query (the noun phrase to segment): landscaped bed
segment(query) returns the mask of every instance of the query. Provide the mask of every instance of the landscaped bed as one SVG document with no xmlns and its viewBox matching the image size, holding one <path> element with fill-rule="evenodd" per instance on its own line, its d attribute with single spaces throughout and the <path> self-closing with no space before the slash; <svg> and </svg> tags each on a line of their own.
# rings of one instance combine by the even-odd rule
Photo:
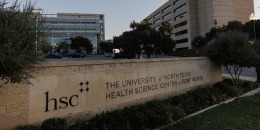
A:
<svg viewBox="0 0 260 130">
<path fill-rule="evenodd" d="M 144 130 L 157 128 L 168 124 L 176 121 L 186 116 L 208 107 L 226 100 L 240 95 L 251 90 L 255 89 L 258 85 L 252 82 L 247 81 L 243 81 L 239 86 L 234 86 L 232 80 L 224 79 L 223 81 L 215 84 L 211 87 L 200 88 L 186 93 L 182 95 L 172 97 L 168 99 L 164 100 L 156 100 L 150 101 L 146 103 L 124 108 L 125 109 L 109 112 L 105 112 L 96 116 L 89 120 L 81 121 L 76 124 L 72 126 L 67 127 L 65 119 L 59 119 L 59 121 L 53 119 L 46 120 L 42 125 L 41 128 L 33 126 L 33 130 L 34 129 L 53 129 L 62 129 L 93 130 L 91 129 L 100 130 Z M 32 126 L 23 126 L 18 129 L 23 129 L 27 127 L 32 128 Z M 214 119 L 214 116 L 210 117 Z M 60 120 L 65 120 L 61 122 Z M 258 111 L 260 112 L 259 108 Z"/>
<path fill-rule="evenodd" d="M 258 95 L 251 96 L 249 97 L 239 98 L 232 102 L 227 104 L 224 104 L 215 108 L 205 112 L 198 115 L 182 121 L 176 124 L 163 129 L 161 130 L 259 130 L 260 128 L 260 94 L 256 94 Z"/>
</svg>

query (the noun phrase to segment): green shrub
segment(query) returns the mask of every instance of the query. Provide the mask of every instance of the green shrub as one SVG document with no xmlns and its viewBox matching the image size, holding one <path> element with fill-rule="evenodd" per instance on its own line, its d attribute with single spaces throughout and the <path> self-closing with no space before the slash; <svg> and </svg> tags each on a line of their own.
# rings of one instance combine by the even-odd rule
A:
<svg viewBox="0 0 260 130">
<path fill-rule="evenodd" d="M 67 121 L 65 119 L 59 118 L 50 118 L 52 119 L 48 119 L 46 120 L 42 123 L 41 128 L 43 130 L 66 130 L 67 126 Z"/>
<path fill-rule="evenodd" d="M 68 128 L 66 129 L 71 130 L 93 130 L 94 129 L 93 125 L 94 127 L 93 123 L 92 125 L 90 120 L 93 120 L 91 119 L 89 120 L 87 120 L 81 121 L 75 124 L 76 125 L 68 126 Z"/>
<path fill-rule="evenodd" d="M 232 79 L 223 79 L 222 82 L 227 84 L 230 85 L 234 85 L 234 83 Z"/>
<path fill-rule="evenodd" d="M 91 127 L 99 129 L 117 130 L 125 129 L 122 127 L 125 127 L 127 122 L 127 120 L 125 116 L 124 117 L 124 113 L 123 110 L 117 110 L 110 112 L 106 112 L 98 115 L 94 118 L 91 120 L 89 124 L 92 125 L 89 127 Z"/>
<path fill-rule="evenodd" d="M 153 129 L 159 126 L 165 125 L 171 123 L 169 122 L 173 122 L 172 117 L 171 106 L 163 101 L 155 100 L 147 103 L 144 112 L 146 115 L 148 120 L 145 123 L 145 127 L 151 129 Z"/>
<path fill-rule="evenodd" d="M 222 82 L 218 82 L 214 84 L 213 87 L 220 89 L 222 92 L 223 90 L 223 89 L 227 84 Z"/>
<path fill-rule="evenodd" d="M 187 115 L 190 114 L 214 104 L 218 103 L 227 99 L 227 98 L 237 96 L 243 93 L 241 87 L 237 87 L 231 84 L 234 83 L 227 79 L 217 83 L 212 86 L 214 87 L 205 87 L 190 91 L 182 95 L 169 98 L 165 100 L 156 100 L 150 101 L 146 103 L 124 108 L 123 110 L 117 110 L 110 112 L 104 112 L 89 120 L 84 121 L 73 126 L 69 128 L 73 130 L 75 129 L 80 130 L 115 130 L 128 129 L 132 130 L 139 129 L 153 129 L 160 126 L 165 125 L 171 122 L 178 120 Z M 252 82 L 244 82 L 243 85 L 246 86 L 252 86 Z"/>
<path fill-rule="evenodd" d="M 124 114 L 127 118 L 127 120 L 129 123 L 131 127 L 131 128 L 135 129 L 144 128 L 145 126 L 145 124 L 148 120 L 148 118 L 145 112 L 146 108 L 145 106 L 147 105 L 143 104 L 140 104 L 138 105 L 133 106 L 129 107 L 126 107 L 124 110 L 125 114 Z"/>
<path fill-rule="evenodd" d="M 228 85 L 225 87 L 225 90 L 227 94 L 227 95 L 232 97 L 241 95 L 243 92 L 244 91 L 240 88 L 236 86 Z"/>
<path fill-rule="evenodd" d="M 171 111 L 172 113 L 172 118 L 175 122 L 176 121 L 186 116 L 187 115 L 184 109 L 179 106 L 173 106 Z"/>
<path fill-rule="evenodd" d="M 249 91 L 257 87 L 257 84 L 253 82 L 249 81 L 243 81 L 241 85 L 241 86 L 245 92 Z"/>
<path fill-rule="evenodd" d="M 22 126 L 18 126 L 15 130 L 41 130 L 39 126 L 31 125 L 26 125 Z"/>
<path fill-rule="evenodd" d="M 227 84 L 229 83 L 223 82 L 219 82 L 215 84 L 212 86 L 219 89 L 228 96 L 231 97 L 238 96 L 242 94 L 243 93 L 243 89 L 237 86 L 231 85 Z"/>
</svg>

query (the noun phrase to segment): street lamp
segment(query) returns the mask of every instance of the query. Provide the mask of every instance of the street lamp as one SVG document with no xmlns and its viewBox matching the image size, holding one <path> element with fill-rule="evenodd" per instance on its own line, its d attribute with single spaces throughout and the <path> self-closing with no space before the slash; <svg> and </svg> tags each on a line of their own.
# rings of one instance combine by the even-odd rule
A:
<svg viewBox="0 0 260 130">
<path fill-rule="evenodd" d="M 217 35 L 217 23 L 218 25 L 216 18 L 214 21 L 215 34 L 216 37 Z"/>
<path fill-rule="evenodd" d="M 68 49 L 70 55 L 70 48 L 69 37 L 70 33 L 67 33 L 68 39 L 67 41 L 68 45 Z"/>
<path fill-rule="evenodd" d="M 249 19 L 254 21 L 253 27 L 254 29 L 254 33 L 255 39 L 254 39 L 256 43 L 256 34 L 255 25 L 256 17 L 254 13 L 250 13 L 252 14 L 249 16 Z"/>
<path fill-rule="evenodd" d="M 140 55 L 139 59 L 143 59 L 142 52 L 143 46 L 145 45 L 141 44 L 139 46 L 141 51 L 140 54 Z M 141 41 L 141 40 L 140 39 L 140 41 Z"/>
<path fill-rule="evenodd" d="M 216 18 L 214 21 L 215 28 L 216 28 L 217 22 Z"/>
<path fill-rule="evenodd" d="M 36 51 L 38 50 L 38 16 L 40 13 L 40 11 L 44 10 L 40 8 L 36 9 L 32 9 L 35 11 L 36 11 L 35 22 L 35 32 L 36 40 L 35 38 Z"/>
</svg>

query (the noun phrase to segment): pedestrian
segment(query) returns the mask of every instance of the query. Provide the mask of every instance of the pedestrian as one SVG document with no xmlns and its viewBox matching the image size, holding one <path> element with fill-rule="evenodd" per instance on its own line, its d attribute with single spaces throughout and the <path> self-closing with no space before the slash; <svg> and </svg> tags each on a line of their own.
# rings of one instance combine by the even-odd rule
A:
<svg viewBox="0 0 260 130">
<path fill-rule="evenodd" d="M 260 82 L 260 67 L 256 67 L 257 79 L 256 83 L 257 82 Z"/>
</svg>

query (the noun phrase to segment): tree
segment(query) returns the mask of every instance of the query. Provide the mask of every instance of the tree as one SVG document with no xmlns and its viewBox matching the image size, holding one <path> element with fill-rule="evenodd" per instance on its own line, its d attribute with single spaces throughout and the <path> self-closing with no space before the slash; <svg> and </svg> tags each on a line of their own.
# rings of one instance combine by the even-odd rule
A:
<svg viewBox="0 0 260 130">
<path fill-rule="evenodd" d="M 228 22 L 227 26 L 226 26 L 223 28 L 225 32 L 226 31 L 242 31 L 244 26 L 240 21 L 232 21 Z"/>
<path fill-rule="evenodd" d="M 169 53 L 174 50 L 172 49 L 175 47 L 175 43 L 171 38 L 172 31 L 173 27 L 167 22 L 163 22 L 162 27 L 161 25 L 160 31 L 156 31 L 152 28 L 150 27 L 151 25 L 147 20 L 143 20 L 145 21 L 141 23 L 138 23 L 134 21 L 130 23 L 130 27 L 133 30 L 124 32 L 123 34 L 117 37 L 114 37 L 114 43 L 115 47 L 121 48 L 123 50 L 127 50 L 128 53 L 133 52 L 138 54 L 138 58 L 140 58 L 140 55 L 143 49 L 146 53 L 148 58 L 150 58 L 150 55 L 155 51 L 157 57 L 157 52 L 161 51 L 165 53 Z"/>
<path fill-rule="evenodd" d="M 194 38 L 191 44 L 192 44 L 192 47 L 196 49 L 196 52 L 198 56 L 200 52 L 200 49 L 206 46 L 208 42 L 208 40 L 204 37 L 200 35 L 200 36 Z"/>
<path fill-rule="evenodd" d="M 235 31 L 233 32 L 225 32 L 219 35 L 215 40 L 207 49 L 207 56 L 208 56 L 212 59 L 218 63 L 222 64 L 224 66 L 224 70 L 228 72 L 231 76 L 235 84 L 238 85 L 240 81 L 240 77 L 239 79 L 241 73 L 246 67 L 250 67 L 254 66 L 254 62 L 256 61 L 257 56 L 254 48 L 250 42 L 248 36 L 242 32 Z"/>
<path fill-rule="evenodd" d="M 112 52 L 113 48 L 113 43 L 110 41 L 101 41 L 99 45 L 101 53 L 102 52 Z"/>
<path fill-rule="evenodd" d="M 239 21 L 231 21 L 226 25 L 220 26 L 211 28 L 210 31 L 205 34 L 205 38 L 206 38 L 208 42 L 211 41 L 213 41 L 218 35 L 219 34 L 224 33 L 222 32 L 233 31 L 242 31 L 244 27 L 244 25 Z"/>
<path fill-rule="evenodd" d="M 117 48 L 124 51 L 125 53 L 129 53 L 140 54 L 139 52 L 141 52 L 140 49 L 140 45 L 139 47 L 140 41 L 137 40 L 139 40 L 138 35 L 134 34 L 136 33 L 132 31 L 125 31 L 127 32 L 123 32 L 123 34 L 117 37 L 114 37 L 113 43 L 113 47 L 116 48 Z"/>
<path fill-rule="evenodd" d="M 78 51 L 82 51 L 84 50 L 88 52 L 88 53 L 92 53 L 93 49 L 94 49 L 92 43 L 91 45 L 91 41 L 87 38 L 85 38 L 81 36 L 76 36 L 78 37 L 72 38 L 71 39 L 72 42 L 70 46 L 73 50 L 74 49 Z"/>
<path fill-rule="evenodd" d="M 69 52 L 68 51 L 68 46 L 67 42 L 59 42 L 59 44 L 58 42 L 56 46 L 58 47 L 56 48 L 59 53 L 61 50 Z"/>
<path fill-rule="evenodd" d="M 50 42 L 45 38 L 42 38 L 40 44 L 39 42 L 38 49 L 40 50 L 45 54 L 51 52 L 53 47 L 52 46 Z"/>
<path fill-rule="evenodd" d="M 171 37 L 171 36 L 173 33 L 172 34 L 173 30 L 173 26 L 168 22 L 162 22 L 161 26 L 160 26 L 159 30 L 161 34 L 166 36 Z"/>
<path fill-rule="evenodd" d="M 156 58 L 157 56 L 157 55 L 160 51 L 164 53 L 169 54 L 174 51 L 172 50 L 174 49 L 176 44 L 174 40 L 173 41 L 171 37 L 173 30 L 173 26 L 168 22 L 162 22 L 162 23 L 159 29 L 159 30 L 160 31 L 155 33 L 159 33 L 159 37 L 158 38 L 158 34 L 155 36 L 153 36 L 155 42 L 155 48 Z"/>
<path fill-rule="evenodd" d="M 19 3 L 18 5 L 18 0 L 9 6 L 5 0 L 0 0 L 0 77 L 7 82 L 16 83 L 31 83 L 28 79 L 33 77 L 32 72 L 35 71 L 35 65 L 39 66 L 44 60 L 41 53 L 36 50 L 36 32 L 34 26 L 35 16 L 32 11 L 33 11 L 33 5 L 29 2 L 24 5 L 22 11 Z M 39 38 L 42 37 L 43 30 L 39 29 L 37 34 Z"/>
<path fill-rule="evenodd" d="M 225 30 L 226 26 L 224 24 L 221 28 L 220 26 L 218 27 L 214 27 L 210 29 L 210 31 L 205 34 L 205 36 L 208 42 L 209 41 L 210 43 L 210 41 L 214 41 L 214 39 L 219 35 L 217 34 L 222 34 L 220 33 L 225 32 Z"/>
<path fill-rule="evenodd" d="M 255 66 L 257 74 L 257 82 L 260 82 L 260 41 L 258 40 L 254 45 L 257 55 L 257 60 L 253 63 L 255 63 Z"/>
<path fill-rule="evenodd" d="M 207 40 L 206 38 L 200 35 L 197 37 L 195 37 L 192 43 L 193 48 L 198 48 L 199 49 L 206 46 L 208 41 Z"/>
<path fill-rule="evenodd" d="M 255 33 L 256 35 L 256 39 L 260 39 L 260 20 L 257 20 L 255 21 L 252 20 L 250 21 L 246 23 L 245 22 L 244 29 L 243 27 L 244 32 L 249 33 L 250 40 L 251 39 L 255 39 Z M 256 31 L 254 34 L 254 25 L 255 27 L 255 31 Z"/>
</svg>

